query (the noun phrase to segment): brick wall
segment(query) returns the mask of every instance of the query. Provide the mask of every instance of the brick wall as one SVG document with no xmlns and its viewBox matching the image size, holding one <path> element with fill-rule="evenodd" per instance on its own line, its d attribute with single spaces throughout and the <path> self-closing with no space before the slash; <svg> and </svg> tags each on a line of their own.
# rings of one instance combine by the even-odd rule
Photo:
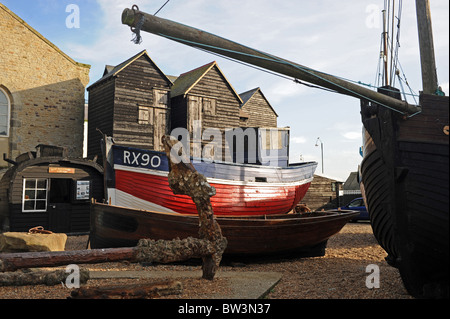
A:
<svg viewBox="0 0 450 319">
<path fill-rule="evenodd" d="M 90 66 L 75 62 L 3 5 L 0 3 L 0 86 L 9 93 L 11 101 L 10 128 L 9 138 L 1 137 L 0 146 L 0 159 L 6 152 L 8 158 L 15 159 L 19 154 L 29 151 L 34 151 L 37 144 L 48 144 L 67 147 L 69 156 L 83 157 L 83 133 L 85 88 L 89 81 L 89 72 Z"/>
</svg>

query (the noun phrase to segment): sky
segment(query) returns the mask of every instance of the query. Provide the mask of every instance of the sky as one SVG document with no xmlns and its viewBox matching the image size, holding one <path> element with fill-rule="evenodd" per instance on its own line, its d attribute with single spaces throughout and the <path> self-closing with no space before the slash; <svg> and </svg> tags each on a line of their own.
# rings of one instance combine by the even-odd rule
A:
<svg viewBox="0 0 450 319">
<path fill-rule="evenodd" d="M 132 34 L 129 27 L 121 23 L 122 10 L 137 5 L 141 11 L 154 14 L 167 0 L 0 0 L 5 5 L 74 60 L 91 65 L 89 85 L 101 78 L 105 65 L 117 65 L 139 52 L 146 49 L 153 60 L 166 75 L 178 75 L 213 61 L 217 61 L 220 68 L 236 91 L 240 93 L 259 87 L 279 116 L 277 126 L 291 128 L 290 162 L 315 161 L 319 163 L 316 173 L 342 181 L 346 180 L 350 173 L 357 170 L 362 158 L 359 153 L 362 142 L 362 129 L 359 99 L 297 84 L 290 80 L 263 72 L 142 31 L 143 41 L 139 46 L 131 42 Z M 382 28 L 381 15 L 385 1 L 381 0 L 301 0 L 281 1 L 259 0 L 170 0 L 157 16 L 194 27 L 317 70 L 347 79 L 376 86 Z M 399 58 L 402 78 L 406 78 L 414 94 L 418 94 L 422 87 L 415 4 L 414 0 L 404 0 L 400 16 L 396 0 L 396 20 L 401 19 Z M 445 93 L 449 95 L 449 2 L 445 0 L 430 0 L 438 80 Z M 414 97 L 408 96 L 408 102 L 415 104 Z M 323 147 L 323 164 L 321 149 L 321 143 Z"/>
</svg>

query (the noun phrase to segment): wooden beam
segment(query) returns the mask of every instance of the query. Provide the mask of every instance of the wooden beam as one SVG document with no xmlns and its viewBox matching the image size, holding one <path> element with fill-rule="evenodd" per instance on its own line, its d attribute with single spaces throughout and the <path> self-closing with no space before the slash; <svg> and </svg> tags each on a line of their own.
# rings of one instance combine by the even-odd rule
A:
<svg viewBox="0 0 450 319">
<path fill-rule="evenodd" d="M 189 237 L 184 239 L 176 239 L 169 241 L 145 239 L 141 239 L 136 247 L 113 248 L 84 250 L 40 252 L 4 253 L 0 254 L 0 272 L 14 271 L 18 269 L 42 267 L 53 267 L 71 264 L 89 264 L 124 261 L 137 262 L 171 263 L 177 261 L 184 261 L 193 258 L 203 258 L 217 253 L 216 247 L 208 240 Z"/>
<path fill-rule="evenodd" d="M 128 25 L 136 30 L 136 25 L 139 24 L 141 30 L 165 37 L 177 42 L 194 47 L 199 48 L 235 59 L 253 65 L 298 79 L 306 81 L 337 92 L 342 94 L 372 101 L 387 106 L 400 112 L 412 114 L 421 111 L 420 107 L 409 104 L 405 102 L 379 93 L 366 88 L 322 72 L 317 71 L 293 62 L 247 47 L 237 43 L 209 33 L 168 20 L 157 17 L 137 10 L 129 9 L 125 9 L 122 14 L 122 23 Z"/>
<path fill-rule="evenodd" d="M 437 77 L 435 57 L 433 36 L 432 29 L 431 17 L 429 0 L 416 0 L 416 11 L 418 28 L 419 44 L 421 63 L 423 89 L 423 93 L 428 94 L 435 94 L 438 87 L 438 81 Z"/>
<path fill-rule="evenodd" d="M 182 283 L 178 281 L 170 281 L 167 282 L 144 284 L 121 285 L 100 287 L 84 287 L 73 290 L 70 295 L 69 299 L 131 299 L 158 298 L 167 295 L 181 294 L 183 291 Z"/>
</svg>

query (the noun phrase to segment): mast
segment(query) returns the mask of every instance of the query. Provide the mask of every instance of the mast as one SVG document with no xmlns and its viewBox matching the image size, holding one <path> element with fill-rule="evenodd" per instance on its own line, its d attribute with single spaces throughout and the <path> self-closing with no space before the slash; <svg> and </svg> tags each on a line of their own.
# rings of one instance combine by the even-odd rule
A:
<svg viewBox="0 0 450 319">
<path fill-rule="evenodd" d="M 133 7 L 133 9 L 124 9 L 122 16 L 122 23 L 130 26 L 136 33 L 141 30 L 161 36 L 183 44 L 202 49 L 238 60 L 253 65 L 298 79 L 306 81 L 335 91 L 342 94 L 368 100 L 383 105 L 387 106 L 399 112 L 413 114 L 421 111 L 420 107 L 408 104 L 407 102 L 399 100 L 322 72 L 317 71 L 293 62 L 262 52 L 198 29 L 187 26 L 142 12 Z"/>
<path fill-rule="evenodd" d="M 385 8 L 382 12 L 383 18 L 383 52 L 384 72 L 384 84 L 385 86 L 389 86 L 389 82 L 388 61 L 388 46 L 387 25 L 386 10 Z"/>
<path fill-rule="evenodd" d="M 423 89 L 423 93 L 428 94 L 435 94 L 438 88 L 438 81 L 437 77 L 433 38 L 430 8 L 429 0 L 416 0 L 416 9 L 418 29 L 419 43 L 421 62 L 422 75 Z"/>
</svg>

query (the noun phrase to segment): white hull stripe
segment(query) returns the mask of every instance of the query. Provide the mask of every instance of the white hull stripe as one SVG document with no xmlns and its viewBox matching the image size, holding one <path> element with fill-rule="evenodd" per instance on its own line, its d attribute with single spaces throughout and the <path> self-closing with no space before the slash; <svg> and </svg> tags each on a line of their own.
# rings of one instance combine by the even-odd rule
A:
<svg viewBox="0 0 450 319">
<path fill-rule="evenodd" d="M 299 181 L 282 183 L 252 182 L 254 181 L 239 181 L 219 179 L 211 178 L 207 178 L 207 181 L 212 184 L 234 185 L 239 186 L 246 186 L 269 187 L 277 187 L 298 186 L 306 184 L 312 182 L 313 178 L 312 176 L 311 178 L 305 179 Z M 116 164 L 114 167 L 115 170 L 119 170 L 143 174 L 153 175 L 163 177 L 168 177 L 168 172 L 157 170 L 146 169 L 142 168 L 119 165 Z"/>
<path fill-rule="evenodd" d="M 115 197 L 113 205 L 125 207 L 131 207 L 135 209 L 139 209 L 144 210 L 161 212 L 170 213 L 176 213 L 176 212 L 168 208 L 139 198 L 130 194 L 117 189 L 108 189 L 109 192 L 114 191 L 115 193 Z"/>
</svg>

